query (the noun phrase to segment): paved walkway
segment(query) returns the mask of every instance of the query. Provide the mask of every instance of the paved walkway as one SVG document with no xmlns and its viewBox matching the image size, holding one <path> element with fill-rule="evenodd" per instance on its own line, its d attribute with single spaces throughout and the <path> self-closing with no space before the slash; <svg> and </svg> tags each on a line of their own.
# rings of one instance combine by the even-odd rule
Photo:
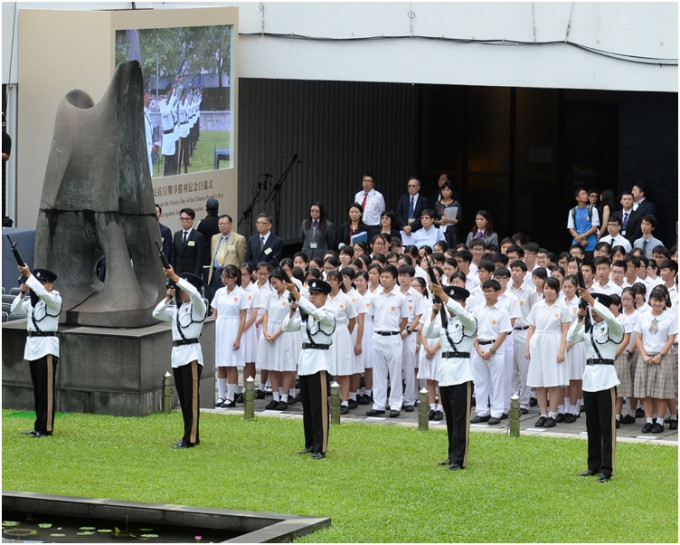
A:
<svg viewBox="0 0 680 545">
<path fill-rule="evenodd" d="M 587 439 L 585 412 L 573 424 L 561 423 L 553 428 L 547 429 L 533 427 L 539 416 L 538 408 L 532 407 L 527 415 L 522 415 L 520 419 L 520 435 L 542 435 L 554 437 L 564 437 L 582 439 Z M 621 425 L 617 432 L 617 441 L 623 442 L 678 445 L 678 431 L 669 431 L 667 424 L 663 433 L 659 434 L 642 434 L 641 429 L 645 422 L 644 418 L 638 418 L 636 424 Z M 399 418 L 379 417 L 368 417 L 364 414 L 372 405 L 360 405 L 357 409 L 351 410 L 349 414 L 341 416 L 341 422 L 361 422 L 380 425 L 407 426 L 418 427 L 418 407 L 414 412 L 408 413 L 402 410 Z M 272 400 L 271 396 L 261 400 L 254 400 L 255 417 L 302 418 L 302 407 L 300 402 L 291 406 L 285 411 L 266 410 L 265 406 Z M 509 433 L 509 419 L 501 421 L 500 425 L 492 426 L 485 424 L 470 424 L 471 431 L 481 431 L 495 433 Z M 243 414 L 243 405 L 239 404 L 235 409 L 202 409 L 203 412 L 222 414 Z M 430 429 L 445 428 L 447 424 L 443 421 L 429 421 Z"/>
</svg>

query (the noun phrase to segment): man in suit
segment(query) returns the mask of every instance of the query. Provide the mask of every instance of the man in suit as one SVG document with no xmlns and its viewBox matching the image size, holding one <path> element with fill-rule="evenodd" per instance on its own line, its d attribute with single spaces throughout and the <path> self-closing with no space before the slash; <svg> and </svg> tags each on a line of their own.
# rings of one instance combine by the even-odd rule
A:
<svg viewBox="0 0 680 545">
<path fill-rule="evenodd" d="M 430 208 L 429 200 L 425 197 L 420 195 L 421 184 L 419 180 L 415 178 L 409 178 L 407 186 L 408 193 L 401 196 L 398 202 L 396 213 L 404 232 L 409 236 L 422 227 L 420 217 L 423 211 Z"/>
<path fill-rule="evenodd" d="M 155 206 L 157 219 L 159 222 L 159 226 L 161 235 L 161 246 L 164 254 L 170 262 L 172 251 L 172 233 L 170 229 L 166 226 L 160 223 L 160 219 L 162 215 L 162 209 L 157 203 Z"/>
<path fill-rule="evenodd" d="M 209 260 L 213 253 L 211 250 L 211 245 L 212 237 L 220 232 L 218 225 L 219 217 L 218 218 L 219 206 L 219 202 L 214 197 L 207 200 L 205 207 L 207 213 L 206 217 L 200 220 L 196 228 L 203 236 L 205 244 L 205 251 L 204 256 L 205 260 L 204 265 L 206 266 L 210 265 Z"/>
<path fill-rule="evenodd" d="M 620 233 L 632 244 L 636 239 L 642 236 L 641 229 L 641 215 L 633 209 L 634 201 L 633 193 L 626 192 L 621 195 L 621 201 L 622 209 L 616 211 L 612 214 L 612 218 L 619 218 L 621 225 L 621 229 Z"/>
<path fill-rule="evenodd" d="M 210 287 L 209 300 L 212 300 L 216 291 L 222 287 L 221 274 L 223 269 L 228 265 L 234 265 L 238 267 L 245 262 L 246 248 L 246 238 L 232 230 L 232 217 L 226 214 L 224 214 L 218 217 L 218 223 L 219 233 L 212 236 L 209 257 L 210 261 L 209 278 L 208 282 Z"/>
<path fill-rule="evenodd" d="M 657 212 L 656 205 L 648 200 L 645 195 L 646 189 L 646 185 L 641 182 L 637 182 L 632 188 L 631 192 L 634 198 L 633 208 L 638 214 L 640 218 L 646 215 L 651 215 L 656 216 Z"/>
<path fill-rule="evenodd" d="M 283 240 L 271 232 L 272 224 L 272 218 L 263 212 L 256 217 L 256 227 L 258 234 L 252 235 L 248 241 L 245 260 L 249 263 L 254 271 L 258 262 L 265 262 L 274 265 L 274 258 L 280 261 L 283 251 Z"/>
<path fill-rule="evenodd" d="M 175 233 L 172 248 L 171 263 L 172 267 L 178 275 L 186 272 L 202 278 L 205 247 L 203 236 L 197 231 L 193 227 L 195 216 L 195 211 L 190 208 L 183 208 L 180 212 L 181 229 Z"/>
</svg>

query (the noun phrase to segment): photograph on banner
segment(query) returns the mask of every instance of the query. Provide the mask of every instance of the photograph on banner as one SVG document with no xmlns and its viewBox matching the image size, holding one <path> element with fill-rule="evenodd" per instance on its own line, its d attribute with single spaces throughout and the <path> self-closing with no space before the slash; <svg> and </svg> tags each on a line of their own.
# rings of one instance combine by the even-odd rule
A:
<svg viewBox="0 0 680 545">
<path fill-rule="evenodd" d="M 231 142 L 233 133 L 231 103 L 233 25 L 168 28 L 130 29 L 116 31 L 115 64 L 136 59 L 140 63 L 144 80 L 144 113 L 149 167 L 152 178 L 202 172 L 232 167 Z"/>
</svg>

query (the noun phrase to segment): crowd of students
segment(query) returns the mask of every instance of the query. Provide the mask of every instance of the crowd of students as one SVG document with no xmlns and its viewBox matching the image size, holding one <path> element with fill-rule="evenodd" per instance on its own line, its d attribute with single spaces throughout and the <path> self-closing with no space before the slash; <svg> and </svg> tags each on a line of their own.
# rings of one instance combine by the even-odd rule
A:
<svg viewBox="0 0 680 545">
<path fill-rule="evenodd" d="M 443 419 L 442 397 L 436 381 L 441 342 L 423 335 L 423 326 L 431 318 L 433 301 L 430 274 L 442 285 L 458 286 L 470 292 L 464 307 L 478 321 L 470 355 L 474 378 L 476 414 L 470 422 L 497 425 L 508 416 L 511 395 L 518 394 L 523 415 L 536 403 L 540 411 L 536 427 L 552 427 L 563 422 L 575 422 L 583 410 L 582 380 L 586 362 L 584 343 L 571 345 L 567 339 L 569 328 L 578 320 L 580 275 L 588 292 L 605 294 L 611 298 L 610 310 L 624 326 L 624 335 L 618 346 L 615 366 L 620 383 L 616 408 L 616 426 L 633 424 L 644 418 L 643 433 L 661 433 L 665 427 L 677 430 L 677 248 L 653 247 L 651 260 L 646 249 L 598 243 L 591 256 L 578 244 L 559 254 L 541 248 L 521 233 L 499 241 L 472 236 L 468 243 L 449 247 L 443 239 L 430 246 L 402 245 L 402 238 L 377 232 L 368 244 L 363 242 L 327 250 L 310 259 L 303 251 L 281 261 L 281 267 L 305 296 L 307 281 L 322 277 L 332 287 L 326 305 L 335 314 L 336 328 L 333 334 L 331 375 L 340 385 L 342 415 L 365 405 L 369 416 L 399 417 L 401 411 L 414 411 L 420 388 L 427 387 L 430 419 Z M 256 265 L 228 266 L 222 272 L 224 287 L 217 291 L 211 304 L 216 323 L 218 380 L 217 407 L 233 407 L 242 400 L 243 386 L 237 385 L 239 367 L 244 367 L 243 378 L 259 374 L 258 398 L 273 396 L 266 409 L 284 410 L 297 401 L 296 365 L 301 347 L 299 332 L 284 332 L 281 325 L 290 305 L 282 272 L 263 262 Z"/>
</svg>

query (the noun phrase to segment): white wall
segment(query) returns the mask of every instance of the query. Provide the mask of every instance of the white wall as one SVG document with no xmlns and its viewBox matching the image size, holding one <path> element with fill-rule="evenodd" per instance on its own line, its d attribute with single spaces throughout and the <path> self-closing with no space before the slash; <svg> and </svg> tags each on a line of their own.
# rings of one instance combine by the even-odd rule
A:
<svg viewBox="0 0 680 545">
<path fill-rule="evenodd" d="M 676 2 L 578 2 L 572 3 L 538 2 L 497 3 L 493 2 L 359 2 L 355 3 L 333 2 L 270 2 L 170 3 L 136 2 L 136 8 L 171 9 L 226 5 L 239 7 L 241 77 L 265 78 L 434 83 L 477 85 L 636 90 L 677 92 L 678 8 Z M 130 9 L 131 3 L 17 3 L 4 2 L 3 7 L 3 83 L 8 81 L 14 9 Z M 585 47 L 627 57 L 623 60 L 565 44 L 566 40 Z M 350 38 L 398 36 L 406 39 L 345 41 Z M 290 39 L 291 34 L 344 41 L 327 41 Z M 458 39 L 469 43 L 422 39 L 417 36 Z M 12 65 L 11 78 L 16 82 L 17 68 Z M 481 44 L 478 40 L 499 40 L 493 44 Z"/>
</svg>

